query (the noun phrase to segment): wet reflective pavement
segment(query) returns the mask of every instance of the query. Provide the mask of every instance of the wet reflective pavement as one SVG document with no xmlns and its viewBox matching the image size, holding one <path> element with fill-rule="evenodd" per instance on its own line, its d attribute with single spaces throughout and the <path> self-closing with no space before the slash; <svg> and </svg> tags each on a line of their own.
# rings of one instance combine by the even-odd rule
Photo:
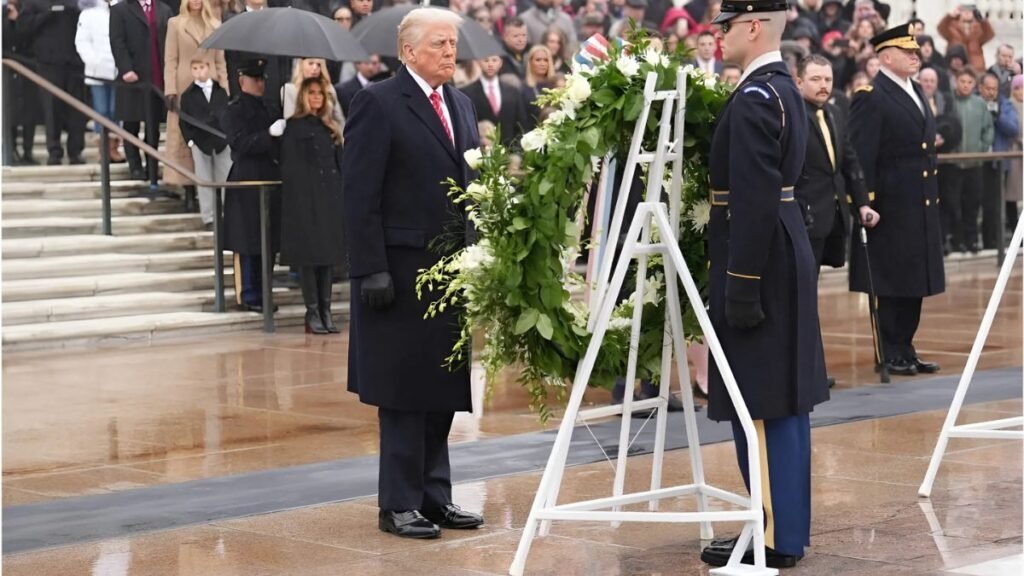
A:
<svg viewBox="0 0 1024 576">
<path fill-rule="evenodd" d="M 376 412 L 345 391 L 347 336 L 315 337 L 289 331 L 278 335 L 236 334 L 207 337 L 149 347 L 14 354 L 3 356 L 3 503 L 5 507 L 373 454 L 377 450 Z M 1021 450 L 1019 441 L 954 440 L 929 502 L 915 495 L 945 413 L 936 411 L 814 429 L 815 513 L 811 555 L 789 574 L 930 574 L 1021 553 Z M 5 574 L 201 575 L 300 574 L 391 574 L 407 570 L 423 574 L 505 574 L 540 475 L 524 474 L 456 486 L 456 501 L 470 510 L 483 510 L 489 523 L 483 530 L 466 533 L 447 532 L 438 542 L 410 542 L 378 533 L 373 498 L 3 557 Z M 535 543 L 527 574 L 704 574 L 695 527 L 660 525 L 554 524 L 553 537 Z M 926 300 L 917 348 L 923 358 L 941 363 L 945 374 L 961 372 L 996 277 L 994 267 L 985 263 L 951 277 L 947 294 Z M 865 299 L 826 282 L 819 305 L 829 370 L 841 388 L 876 385 Z M 526 396 L 510 376 L 497 383 L 481 417 L 461 413 L 452 432 L 452 443 L 542 430 L 526 407 Z M 1022 365 L 1021 274 L 1016 269 L 978 369 Z M 608 462 L 575 467 L 566 476 L 564 493 L 578 499 L 610 495 L 612 476 Z M 711 483 L 742 492 L 731 443 L 702 448 Z M 1021 414 L 1020 400 L 971 405 L 963 420 L 985 420 Z M 689 478 L 688 456 L 680 449 L 666 458 L 666 478 Z M 630 458 L 630 482 L 642 487 L 649 482 L 650 456 Z M 589 403 L 607 403 L 607 391 L 589 391 Z M 665 507 L 683 509 L 693 504 L 681 498 Z M 727 524 L 717 527 L 720 535 L 733 532 Z"/>
</svg>

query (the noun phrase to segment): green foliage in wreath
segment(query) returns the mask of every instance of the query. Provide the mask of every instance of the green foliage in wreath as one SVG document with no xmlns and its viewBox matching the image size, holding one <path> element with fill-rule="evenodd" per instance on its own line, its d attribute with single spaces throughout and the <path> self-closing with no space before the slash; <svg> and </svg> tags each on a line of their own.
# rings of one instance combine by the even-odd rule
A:
<svg viewBox="0 0 1024 576">
<path fill-rule="evenodd" d="M 501 145 L 466 152 L 466 161 L 480 176 L 464 190 L 449 181 L 452 200 L 467 211 L 478 232 L 479 242 L 446 258 L 419 275 L 417 295 L 437 298 L 429 305 L 427 317 L 454 306 L 460 310 L 462 333 L 446 363 L 450 366 L 464 364 L 472 333 L 481 329 L 485 339 L 480 360 L 491 382 L 497 372 L 509 366 L 520 369 L 519 382 L 528 390 L 531 407 L 546 421 L 552 396 L 561 399 L 590 343 L 589 311 L 578 295 L 585 292 L 584 279 L 570 270 L 579 250 L 579 214 L 585 194 L 600 171 L 600 160 L 610 153 L 623 163 L 644 103 L 643 87 L 649 72 L 657 72 L 657 90 L 675 90 L 678 73 L 688 74 L 686 101 L 681 233 L 678 244 L 698 286 L 704 294 L 708 277 L 704 230 L 709 217 L 708 158 L 714 122 L 731 89 L 691 66 L 681 67 L 682 54 L 665 54 L 652 47 L 642 32 L 633 31 L 624 49 L 612 44 L 608 59 L 591 68 L 573 70 L 564 87 L 546 91 L 539 106 L 555 110 L 534 130 L 522 136 L 521 168 L 512 175 L 510 153 Z M 643 303 L 637 377 L 658 381 L 665 323 L 664 280 L 660 258 L 649 259 L 648 286 Z M 628 280 L 599 353 L 589 385 L 609 387 L 626 373 L 635 285 Z M 657 101 L 649 114 L 644 139 L 645 150 L 656 143 L 661 103 Z M 699 339 L 701 331 L 693 312 L 684 298 L 683 328 L 688 336 Z"/>
</svg>

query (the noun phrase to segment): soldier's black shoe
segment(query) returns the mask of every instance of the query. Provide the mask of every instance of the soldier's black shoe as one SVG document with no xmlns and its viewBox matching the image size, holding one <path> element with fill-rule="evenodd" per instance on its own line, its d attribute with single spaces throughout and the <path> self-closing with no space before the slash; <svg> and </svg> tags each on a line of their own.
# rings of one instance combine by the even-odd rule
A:
<svg viewBox="0 0 1024 576">
<path fill-rule="evenodd" d="M 738 538 L 715 540 L 702 550 L 701 560 L 709 565 L 718 567 L 727 565 Z M 789 555 L 778 553 L 766 546 L 765 550 L 766 558 L 766 566 L 772 568 L 790 568 L 795 566 L 802 556 Z M 754 558 L 753 549 L 748 549 L 741 560 L 745 564 L 754 564 Z"/>
<path fill-rule="evenodd" d="M 456 505 L 452 504 L 448 504 L 440 509 L 432 510 L 424 509 L 422 513 L 425 518 L 443 528 L 456 529 L 467 529 L 476 528 L 484 524 L 484 520 L 481 515 L 464 511 Z"/>
<path fill-rule="evenodd" d="M 415 510 L 401 512 L 380 510 L 379 515 L 379 530 L 394 534 L 400 537 L 418 539 L 430 539 L 439 537 L 442 529 Z"/>
<path fill-rule="evenodd" d="M 940 372 L 940 366 L 936 363 L 926 362 L 914 355 L 913 363 L 918 373 L 929 374 Z"/>
<path fill-rule="evenodd" d="M 886 361 L 886 366 L 890 374 L 912 376 L 918 373 L 915 363 L 911 360 L 902 358 Z"/>
</svg>

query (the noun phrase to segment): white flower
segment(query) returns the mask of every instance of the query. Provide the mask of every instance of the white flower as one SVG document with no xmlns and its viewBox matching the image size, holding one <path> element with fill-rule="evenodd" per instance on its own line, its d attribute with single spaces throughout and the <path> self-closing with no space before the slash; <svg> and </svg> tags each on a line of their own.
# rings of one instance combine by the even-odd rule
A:
<svg viewBox="0 0 1024 576">
<path fill-rule="evenodd" d="M 633 57 L 623 54 L 618 57 L 615 64 L 617 68 L 626 78 L 630 78 L 636 75 L 639 70 L 639 63 Z"/>
<path fill-rule="evenodd" d="M 523 135 L 521 139 L 521 143 L 525 151 L 534 151 L 541 150 L 548 144 L 548 133 L 542 128 L 537 128 Z"/>
<path fill-rule="evenodd" d="M 590 157 L 591 163 L 591 168 L 592 174 L 597 174 L 600 170 L 602 162 L 602 158 L 595 156 Z"/>
<path fill-rule="evenodd" d="M 481 243 L 467 247 L 463 252 L 459 260 L 458 269 L 465 271 L 473 271 L 483 266 L 490 264 L 493 260 L 493 256 L 490 251 L 490 247 L 484 240 Z"/>
<path fill-rule="evenodd" d="M 712 90 L 715 88 L 718 82 L 716 77 L 712 75 L 705 76 L 704 83 L 705 88 Z"/>
<path fill-rule="evenodd" d="M 689 221 L 692 229 L 697 232 L 703 232 L 707 225 L 710 219 L 710 212 L 711 206 L 709 202 L 705 200 L 701 200 L 694 204 L 685 218 Z"/>
<path fill-rule="evenodd" d="M 488 191 L 486 187 L 478 182 L 473 182 L 466 188 L 466 192 L 468 196 L 478 198 L 487 195 Z"/>
<path fill-rule="evenodd" d="M 482 152 L 478 147 L 464 151 L 464 158 L 467 164 L 471 169 L 475 170 L 479 169 L 482 159 Z"/>
<path fill-rule="evenodd" d="M 548 116 L 547 122 L 554 125 L 560 125 L 566 120 L 567 116 L 566 112 L 563 110 L 556 110 Z"/>
<path fill-rule="evenodd" d="M 660 273 L 648 278 L 643 299 L 643 305 L 651 304 L 656 305 L 661 301 L 661 293 L 663 285 L 663 277 Z"/>
<path fill-rule="evenodd" d="M 609 322 L 609 330 L 629 330 L 632 326 L 632 322 L 631 318 L 613 316 Z"/>
<path fill-rule="evenodd" d="M 696 69 L 694 65 L 692 64 L 686 64 L 682 69 L 682 73 L 685 74 L 690 75 Z"/>
<path fill-rule="evenodd" d="M 644 54 L 644 60 L 650 64 L 656 66 L 666 67 L 669 66 L 670 62 L 669 58 L 660 51 L 653 48 L 648 48 Z"/>
<path fill-rule="evenodd" d="M 576 118 L 575 112 L 578 106 L 578 104 L 570 99 L 567 98 L 561 101 L 561 110 L 565 115 L 566 118 L 570 120 L 575 120 Z"/>
<path fill-rule="evenodd" d="M 578 104 L 584 102 L 591 94 L 591 88 L 587 79 L 581 74 L 573 74 L 568 77 L 566 85 L 566 94 L 571 101 Z"/>
</svg>

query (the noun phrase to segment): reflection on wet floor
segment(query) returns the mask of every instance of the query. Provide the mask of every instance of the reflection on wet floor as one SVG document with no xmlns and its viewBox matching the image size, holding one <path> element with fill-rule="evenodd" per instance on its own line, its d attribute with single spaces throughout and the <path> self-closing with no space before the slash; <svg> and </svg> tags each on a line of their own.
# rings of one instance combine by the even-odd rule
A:
<svg viewBox="0 0 1024 576">
<path fill-rule="evenodd" d="M 345 391 L 348 336 L 314 337 L 291 331 L 269 336 L 251 333 L 212 336 L 152 346 L 86 351 L 3 354 L 3 506 L 7 506 L 373 454 L 377 451 L 376 412 Z M 922 357 L 942 363 L 944 375 L 962 370 L 997 272 L 989 261 L 951 276 L 947 294 L 927 299 L 917 346 Z M 829 372 L 841 387 L 871 386 L 875 383 L 865 297 L 848 293 L 834 282 L 823 287 L 820 306 Z M 510 372 L 497 382 L 482 414 L 458 414 L 451 439 L 456 442 L 541 430 L 537 417 L 526 409 L 527 398 Z M 1010 283 L 978 369 L 1022 365 L 1021 275 L 1018 269 Z M 587 403 L 604 404 L 610 396 L 602 389 L 587 393 Z"/>
</svg>

